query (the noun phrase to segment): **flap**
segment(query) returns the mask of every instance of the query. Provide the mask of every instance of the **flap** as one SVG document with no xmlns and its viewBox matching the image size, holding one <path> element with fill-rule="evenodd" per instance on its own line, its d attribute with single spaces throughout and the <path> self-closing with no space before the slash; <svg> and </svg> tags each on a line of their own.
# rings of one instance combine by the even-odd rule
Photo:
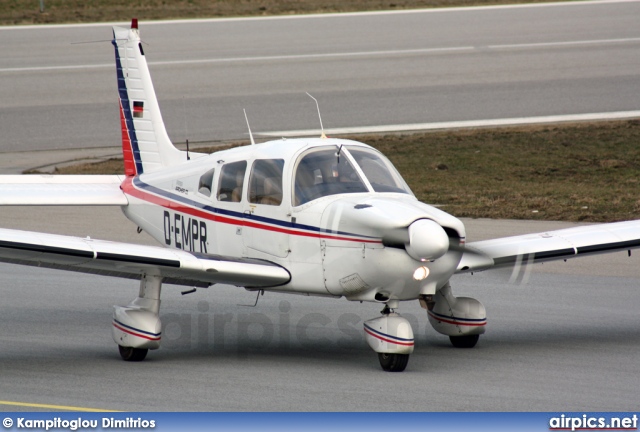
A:
<svg viewBox="0 0 640 432">
<path fill-rule="evenodd" d="M 0 262 L 12 263 L 134 279 L 139 279 L 144 274 L 164 277 L 164 283 L 204 287 L 217 283 L 221 283 L 247 287 L 268 287 L 286 284 L 290 279 L 290 273 L 284 268 L 268 261 L 196 254 L 167 248 L 106 241 L 16 230 L 0 229 Z"/>
</svg>

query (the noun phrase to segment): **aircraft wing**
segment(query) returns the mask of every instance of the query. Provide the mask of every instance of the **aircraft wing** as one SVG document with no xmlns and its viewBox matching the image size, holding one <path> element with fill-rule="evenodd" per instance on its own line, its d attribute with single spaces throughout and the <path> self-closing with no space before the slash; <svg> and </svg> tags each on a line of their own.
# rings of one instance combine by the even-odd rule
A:
<svg viewBox="0 0 640 432">
<path fill-rule="evenodd" d="M 282 285 L 290 280 L 290 273 L 281 266 L 265 261 L 253 259 L 241 259 L 218 256 L 207 256 L 180 250 L 65 236 L 6 229 L 0 229 L 0 262 L 19 264 L 134 279 L 139 279 L 143 275 L 154 275 L 163 277 L 163 283 L 191 286 L 205 287 L 218 283 L 247 287 L 265 287 Z"/>
<path fill-rule="evenodd" d="M 468 243 L 464 250 L 463 256 L 457 269 L 457 273 L 481 271 L 496 267 L 543 262 L 554 260 L 575 258 L 590 255 L 635 249 L 640 247 L 640 220 L 624 222 L 590 225 L 553 231 L 488 240 Z"/>
<path fill-rule="evenodd" d="M 0 205 L 106 205 L 123 206 L 128 204 L 128 200 L 120 188 L 124 176 L 112 175 L 3 175 L 0 185 Z"/>
</svg>

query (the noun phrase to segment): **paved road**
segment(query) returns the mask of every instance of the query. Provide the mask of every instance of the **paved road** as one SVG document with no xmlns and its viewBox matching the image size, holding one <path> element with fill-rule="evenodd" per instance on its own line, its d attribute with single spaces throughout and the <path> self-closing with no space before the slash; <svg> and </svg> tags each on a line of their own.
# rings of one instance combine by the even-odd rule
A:
<svg viewBox="0 0 640 432">
<path fill-rule="evenodd" d="M 417 301 L 402 306 L 402 312 L 412 320 L 418 343 L 407 370 L 399 375 L 381 372 L 376 357 L 363 342 L 361 322 L 377 315 L 379 306 L 338 300 L 266 294 L 255 309 L 237 306 L 254 301 L 254 295 L 233 287 L 216 287 L 183 297 L 177 287 L 165 286 L 163 294 L 164 346 L 139 364 L 122 363 L 110 335 L 111 305 L 127 303 L 137 295 L 136 282 L 0 264 L 0 400 L 121 410 L 413 410 L 527 410 L 558 411 L 636 410 L 640 392 L 637 359 L 640 354 L 640 289 L 640 254 L 622 254 L 535 266 L 527 285 L 505 283 L 510 275 L 503 272 L 462 275 L 453 279 L 455 293 L 477 297 L 487 306 L 490 327 L 474 350 L 453 349 L 446 338 L 432 331 Z M 52 208 L 30 212 L 22 208 L 2 208 L 0 214 L 4 226 L 118 240 L 149 242 L 136 234 L 133 224 L 111 224 L 123 219 L 118 209 Z M 471 240 L 570 226 L 566 223 L 466 220 Z M 7 410 L 24 409 L 17 406 L 0 406 Z"/>
<path fill-rule="evenodd" d="M 171 139 L 182 142 L 188 134 L 192 141 L 247 137 L 242 109 L 247 108 L 253 131 L 315 129 L 319 125 L 314 104 L 304 93 L 308 91 L 319 99 L 325 127 L 330 128 L 638 110 L 640 79 L 640 25 L 640 1 L 506 7 L 263 19 L 216 20 L 184 23 L 141 23 L 142 37 Z M 118 146 L 120 140 L 110 25 L 0 29 L 0 151 Z"/>
</svg>

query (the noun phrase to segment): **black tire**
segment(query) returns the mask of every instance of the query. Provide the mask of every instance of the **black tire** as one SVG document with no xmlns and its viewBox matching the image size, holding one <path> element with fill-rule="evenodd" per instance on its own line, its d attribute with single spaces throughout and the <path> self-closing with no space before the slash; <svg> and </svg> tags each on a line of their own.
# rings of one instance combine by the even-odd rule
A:
<svg viewBox="0 0 640 432">
<path fill-rule="evenodd" d="M 409 354 L 396 354 L 378 353 L 379 362 L 383 370 L 390 372 L 400 372 L 404 371 L 408 363 L 409 358 Z"/>
<path fill-rule="evenodd" d="M 128 347 L 119 346 L 119 351 L 122 359 L 126 361 L 137 362 L 141 361 L 145 359 L 149 349 L 143 349 Z"/>
<path fill-rule="evenodd" d="M 453 346 L 457 348 L 473 348 L 477 344 L 480 335 L 468 335 L 464 336 L 449 336 L 450 340 Z"/>
</svg>

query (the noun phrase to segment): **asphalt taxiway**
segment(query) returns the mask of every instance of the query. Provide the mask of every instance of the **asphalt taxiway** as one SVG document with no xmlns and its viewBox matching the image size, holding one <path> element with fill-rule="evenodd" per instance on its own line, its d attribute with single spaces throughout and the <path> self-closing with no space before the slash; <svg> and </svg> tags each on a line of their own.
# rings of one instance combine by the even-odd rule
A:
<svg viewBox="0 0 640 432">
<path fill-rule="evenodd" d="M 412 321 L 417 343 L 405 373 L 383 373 L 374 353 L 366 346 L 361 328 L 363 320 L 376 317 L 381 306 L 339 300 L 266 293 L 254 309 L 240 304 L 253 304 L 256 295 L 237 288 L 218 285 L 183 297 L 178 287 L 164 285 L 161 312 L 164 325 L 163 346 L 141 363 L 122 362 L 110 334 L 111 311 L 114 304 L 126 304 L 137 295 L 137 282 L 20 266 L 0 265 L 0 398 L 16 404 L 0 406 L 4 410 L 33 410 L 17 404 L 27 403 L 115 410 L 272 410 L 276 411 L 485 410 L 595 411 L 634 410 L 640 393 L 640 379 L 636 373 L 640 344 L 640 258 L 640 254 L 617 254 L 534 266 L 526 282 L 509 283 L 510 270 L 456 276 L 452 280 L 454 293 L 478 298 L 487 306 L 489 327 L 476 348 L 468 350 L 451 348 L 447 338 L 432 331 L 418 302 L 403 303 L 400 311 Z M 12 208 L 0 208 L 3 227 L 154 244 L 143 234 L 135 234 L 135 226 L 125 221 L 118 208 Z M 567 227 L 573 224 L 532 221 L 464 220 L 471 240 Z"/>
</svg>

